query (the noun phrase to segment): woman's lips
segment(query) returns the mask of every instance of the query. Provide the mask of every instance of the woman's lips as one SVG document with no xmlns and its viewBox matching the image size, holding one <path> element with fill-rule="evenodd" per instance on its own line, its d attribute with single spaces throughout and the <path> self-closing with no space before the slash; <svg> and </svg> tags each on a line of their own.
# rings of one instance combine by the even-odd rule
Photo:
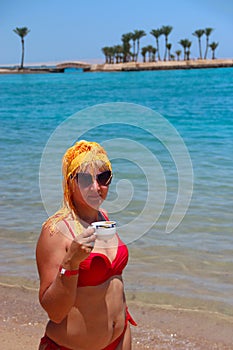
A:
<svg viewBox="0 0 233 350">
<path fill-rule="evenodd" d="M 102 200 L 101 196 L 99 195 L 90 195 L 86 198 L 89 200 L 94 201 L 98 201 Z"/>
</svg>

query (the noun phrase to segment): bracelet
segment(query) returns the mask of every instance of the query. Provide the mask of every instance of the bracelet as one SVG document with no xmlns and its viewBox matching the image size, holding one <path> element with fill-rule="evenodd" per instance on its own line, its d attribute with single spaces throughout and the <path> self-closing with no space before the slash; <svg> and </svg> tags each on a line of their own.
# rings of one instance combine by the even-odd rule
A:
<svg viewBox="0 0 233 350">
<path fill-rule="evenodd" d="M 75 275 L 77 275 L 79 273 L 79 269 L 73 270 L 68 270 L 63 267 L 60 265 L 59 270 L 60 274 L 68 277 Z"/>
</svg>

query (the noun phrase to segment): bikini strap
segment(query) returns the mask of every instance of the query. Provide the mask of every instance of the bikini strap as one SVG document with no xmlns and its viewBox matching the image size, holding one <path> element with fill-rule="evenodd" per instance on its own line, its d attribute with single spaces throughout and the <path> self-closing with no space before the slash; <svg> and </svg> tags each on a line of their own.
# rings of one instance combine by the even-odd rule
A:
<svg viewBox="0 0 233 350">
<path fill-rule="evenodd" d="M 67 220 L 65 219 L 63 219 L 63 221 L 67 227 L 71 234 L 73 238 L 76 238 L 76 236 L 71 226 Z M 106 212 L 102 209 L 100 209 L 99 212 L 100 212 L 104 219 L 108 221 L 109 219 Z"/>
<path fill-rule="evenodd" d="M 106 221 L 109 221 L 109 219 L 106 212 L 104 211 L 106 210 L 100 209 L 99 210 L 99 211 Z"/>
<path fill-rule="evenodd" d="M 65 219 L 63 219 L 64 222 L 71 234 L 73 238 L 76 238 L 76 236 L 68 221 Z"/>
</svg>

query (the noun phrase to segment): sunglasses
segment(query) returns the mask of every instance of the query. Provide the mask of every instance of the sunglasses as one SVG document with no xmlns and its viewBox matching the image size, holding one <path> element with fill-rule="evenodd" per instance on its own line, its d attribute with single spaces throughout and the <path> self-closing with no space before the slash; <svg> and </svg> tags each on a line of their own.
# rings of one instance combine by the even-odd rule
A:
<svg viewBox="0 0 233 350">
<path fill-rule="evenodd" d="M 89 173 L 77 173 L 76 176 L 76 180 L 79 186 L 85 188 L 83 187 L 87 187 L 93 184 L 93 178 L 91 174 Z M 112 178 L 112 173 L 109 169 L 109 171 L 105 171 L 97 175 L 96 174 L 96 179 L 97 183 L 101 186 L 106 186 L 110 185 Z"/>
</svg>

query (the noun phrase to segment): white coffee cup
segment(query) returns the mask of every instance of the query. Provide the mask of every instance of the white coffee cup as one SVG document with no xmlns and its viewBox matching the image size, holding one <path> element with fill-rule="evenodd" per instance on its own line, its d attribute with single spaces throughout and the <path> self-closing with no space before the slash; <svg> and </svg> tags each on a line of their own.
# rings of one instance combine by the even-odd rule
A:
<svg viewBox="0 0 233 350">
<path fill-rule="evenodd" d="M 95 233 L 97 238 L 101 240 L 108 240 L 112 238 L 113 238 L 116 233 L 116 222 L 114 221 L 97 221 L 99 222 L 94 222 L 90 225 L 95 228 Z"/>
</svg>

